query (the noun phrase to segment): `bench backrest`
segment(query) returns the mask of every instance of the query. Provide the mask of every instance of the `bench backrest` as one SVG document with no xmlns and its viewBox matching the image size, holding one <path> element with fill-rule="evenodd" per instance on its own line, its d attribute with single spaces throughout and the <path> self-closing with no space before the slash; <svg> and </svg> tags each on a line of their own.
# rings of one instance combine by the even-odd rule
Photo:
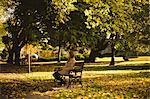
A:
<svg viewBox="0 0 150 99">
<path fill-rule="evenodd" d="M 84 67 L 84 62 L 82 63 L 76 63 L 75 66 L 76 73 L 80 72 L 81 73 L 80 76 L 82 76 L 82 72 Z"/>
</svg>

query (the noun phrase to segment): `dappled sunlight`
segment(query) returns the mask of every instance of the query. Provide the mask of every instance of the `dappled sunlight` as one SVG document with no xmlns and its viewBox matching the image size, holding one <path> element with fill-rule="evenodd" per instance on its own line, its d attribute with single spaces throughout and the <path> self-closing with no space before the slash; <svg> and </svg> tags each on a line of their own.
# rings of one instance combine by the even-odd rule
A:
<svg viewBox="0 0 150 99">
<path fill-rule="evenodd" d="M 111 79 L 109 82 L 108 80 L 107 85 L 120 86 L 124 86 L 125 87 L 129 85 L 139 84 L 143 84 L 144 86 L 145 82 L 146 82 L 150 81 L 150 78 L 144 78 L 142 79 L 134 78 L 132 79 L 127 79 L 129 80 L 125 79 L 121 79 L 113 80 Z M 103 81 L 103 83 L 105 83 L 107 82 Z M 102 78 L 101 80 L 103 80 Z"/>
<path fill-rule="evenodd" d="M 137 58 L 130 58 L 131 61 L 150 61 L 150 57 L 148 56 L 140 56 Z"/>
<path fill-rule="evenodd" d="M 136 65 L 141 64 L 150 63 L 150 61 L 124 61 L 126 62 L 116 63 L 116 65 L 131 65 L 129 64 L 133 65 L 132 64 L 136 66 Z"/>
<path fill-rule="evenodd" d="M 14 80 L 12 79 L 21 80 L 27 80 L 38 79 L 36 80 L 41 79 L 39 80 L 46 79 L 44 80 L 49 79 L 54 79 L 52 75 L 54 72 L 33 72 L 29 73 L 24 73 L 20 74 L 16 73 L 0 73 L 0 79 L 3 80 L 11 79 Z M 117 74 L 122 74 L 137 73 L 146 72 L 150 72 L 150 70 L 108 70 L 104 71 L 83 71 L 83 76 L 81 77 L 86 78 L 92 78 L 99 77 L 104 75 Z"/>
<path fill-rule="evenodd" d="M 11 80 L 15 79 L 20 80 L 27 80 L 27 79 L 24 74 L 20 74 L 12 73 L 0 73 L 0 81 L 7 80 Z"/>
<path fill-rule="evenodd" d="M 32 79 L 30 80 L 35 79 L 54 79 L 52 75 L 54 72 L 32 72 L 30 73 L 24 73 L 20 74 L 14 73 L 0 73 L 0 79 L 2 80 L 7 79 L 5 80 L 10 79 L 25 80 Z M 107 70 L 105 71 L 83 71 L 83 78 L 93 78 L 101 76 L 104 74 L 106 75 L 109 74 L 122 74 L 135 73 L 146 72 L 150 72 L 150 70 Z"/>
<path fill-rule="evenodd" d="M 121 62 L 116 64 L 118 65 L 122 65 L 129 64 L 135 64 L 146 63 L 150 63 L 150 57 L 148 56 L 139 56 L 136 58 L 129 58 L 129 61 L 124 61 L 122 57 L 115 57 L 115 61 L 117 62 Z M 109 61 L 110 62 L 111 61 L 111 57 L 98 58 L 97 56 L 96 61 L 97 62 L 104 62 Z"/>
<path fill-rule="evenodd" d="M 35 97 L 45 96 L 54 98 L 59 97 L 57 98 L 63 97 L 65 98 L 70 97 L 75 98 L 75 97 L 80 99 L 83 98 L 97 97 L 98 98 L 108 98 L 120 97 L 125 98 L 123 97 L 132 98 L 134 94 L 137 98 L 142 97 L 147 97 L 148 87 L 150 83 L 150 70 L 113 70 L 111 71 L 84 71 L 83 74 L 83 87 L 73 85 L 72 84 L 70 88 L 66 89 L 66 87 L 54 88 L 53 89 L 54 85 L 52 74 L 54 72 L 35 72 L 18 74 L 12 73 L 1 73 L 0 76 L 1 80 L 0 81 L 3 91 L 2 92 L 3 95 L 7 95 L 9 97 L 32 97 L 37 96 Z M 9 90 L 12 89 L 14 90 Z"/>
<path fill-rule="evenodd" d="M 148 10 L 150 4 L 148 0 L 0 0 L 0 72 L 0 99 L 150 99 L 150 44 L 149 22 L 150 24 L 149 16 L 150 14 Z"/>
<path fill-rule="evenodd" d="M 108 70 L 104 71 L 84 71 L 83 74 L 83 78 L 93 78 L 101 76 L 103 74 L 107 75 L 112 74 L 123 74 L 136 73 L 146 72 L 150 72 L 150 70 Z"/>
<path fill-rule="evenodd" d="M 27 73 L 28 69 L 25 67 L 20 68 L 15 66 L 8 69 L 11 69 L 7 71 L 4 70 L 4 73 L 0 73 L 0 86 L 2 90 L 2 96 L 9 97 L 9 98 L 16 97 L 35 98 L 40 98 L 44 96 L 46 98 L 64 98 L 87 99 L 91 98 L 104 99 L 123 99 L 125 98 L 130 99 L 134 98 L 141 99 L 145 99 L 150 96 L 148 96 L 149 91 L 150 79 L 150 75 L 149 62 L 148 64 L 144 63 L 149 61 L 138 60 L 140 61 L 128 61 L 133 63 L 135 64 L 128 64 L 128 62 L 119 62 L 123 64 L 121 64 L 116 66 L 109 66 L 101 64 L 99 65 L 98 63 L 94 64 L 85 64 L 83 73 L 82 77 L 82 81 L 83 87 L 77 83 L 78 84 L 72 84 L 67 90 L 66 86 L 60 86 L 62 87 L 57 86 L 52 75 L 54 73 L 53 71 L 56 66 L 52 65 L 53 66 L 47 66 L 49 65 L 44 66 L 38 65 L 40 66 L 32 66 L 31 71 L 33 72 Z"/>
<path fill-rule="evenodd" d="M 148 90 L 150 82 L 150 78 L 142 77 L 144 78 L 140 77 L 139 76 L 144 76 L 145 72 L 141 73 L 137 73 L 123 74 L 106 75 L 101 75 L 100 77 L 84 79 L 83 86 L 83 88 L 78 88 L 78 87 L 66 89 L 62 88 L 63 89 L 54 90 L 43 93 L 35 93 L 33 94 L 45 95 L 57 98 L 63 97 L 67 98 L 68 97 L 76 98 L 75 97 L 79 99 L 86 98 L 84 99 L 94 98 L 105 99 L 103 98 L 110 99 L 122 99 L 126 98 L 130 99 L 131 98 L 144 99 L 148 97 Z M 150 77 L 150 73 L 146 73 L 149 75 Z M 138 76 L 136 75 L 140 75 Z M 136 78 L 133 78 L 134 77 Z"/>
<path fill-rule="evenodd" d="M 31 80 L 35 79 L 40 80 L 45 79 L 43 80 L 49 79 L 53 79 L 52 74 L 52 72 L 33 72 L 29 73 L 24 73 L 20 74 L 14 73 L 0 73 L 0 80 L 9 80 L 7 79 L 12 80 Z"/>
<path fill-rule="evenodd" d="M 36 80 L 41 79 L 39 80 L 45 79 L 43 80 L 50 79 L 55 79 L 52 77 L 52 73 L 54 72 L 30 72 L 32 73 L 27 73 L 25 74 L 26 78 L 33 80 L 31 79 L 38 79 Z"/>
<path fill-rule="evenodd" d="M 111 61 L 111 57 L 98 58 L 97 56 L 96 61 L 97 62 L 110 61 Z M 115 57 L 115 61 L 124 61 L 122 57 Z"/>
</svg>

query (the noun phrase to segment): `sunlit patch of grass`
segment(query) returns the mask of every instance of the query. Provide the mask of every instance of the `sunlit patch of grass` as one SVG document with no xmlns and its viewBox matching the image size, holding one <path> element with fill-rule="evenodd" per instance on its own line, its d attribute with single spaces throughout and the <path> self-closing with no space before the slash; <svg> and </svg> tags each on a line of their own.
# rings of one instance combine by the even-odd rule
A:
<svg viewBox="0 0 150 99">
<path fill-rule="evenodd" d="M 53 79 L 52 74 L 54 72 L 33 72 L 29 73 L 24 73 L 20 74 L 14 73 L 0 73 L 0 81 L 7 80 L 25 80 L 23 81 L 28 80 L 44 80 Z"/>
<path fill-rule="evenodd" d="M 32 72 L 30 73 L 26 73 L 25 75 L 27 79 L 36 80 L 44 80 L 53 79 L 52 74 L 54 72 Z"/>
<path fill-rule="evenodd" d="M 115 62 L 116 60 L 115 66 L 110 67 L 109 64 L 110 60 L 109 59 L 111 58 L 107 57 L 103 58 L 99 58 L 97 61 L 99 62 L 95 63 L 85 63 L 84 68 L 85 66 L 85 70 L 87 70 L 88 67 L 93 67 L 88 69 L 91 70 L 89 69 L 93 70 L 93 69 L 97 71 L 98 70 L 111 70 L 109 69 L 115 70 L 122 69 L 120 70 L 125 69 L 127 68 L 125 67 L 124 69 L 123 66 L 135 66 L 135 67 L 140 66 L 138 67 L 143 66 L 147 66 L 149 65 L 150 67 L 150 56 L 142 56 L 144 57 L 140 56 L 142 57 L 128 59 L 131 61 L 122 61 L 122 57 L 116 57 L 116 58 Z M 48 72 L 52 71 L 50 72 L 54 71 L 55 68 L 58 67 L 57 64 L 53 64 L 53 63 L 49 65 L 48 63 L 44 64 L 45 62 L 41 63 L 37 63 L 40 65 L 34 64 L 32 64 L 31 67 L 31 71 L 34 72 Z M 2 71 L 0 72 L 9 73 L 27 73 L 28 71 L 28 66 L 10 66 L 4 65 L 6 66 L 1 66 L 6 68 L 2 68 Z M 143 67 L 140 68 L 143 69 Z M 61 67 L 63 66 L 58 66 Z M 132 68 L 134 69 L 136 68 Z"/>
<path fill-rule="evenodd" d="M 136 58 L 129 58 L 130 61 L 150 61 L 150 56 L 139 56 Z M 99 58 L 97 56 L 96 61 L 103 61 L 101 62 L 106 61 L 111 61 L 111 57 L 107 57 Z M 115 57 L 115 61 L 124 61 L 122 57 Z"/>
<path fill-rule="evenodd" d="M 83 78 L 93 78 L 102 76 L 107 75 L 123 74 L 121 75 L 125 74 L 131 74 L 132 73 L 133 74 L 147 72 L 145 73 L 150 72 L 150 70 L 109 70 L 107 71 L 84 71 L 83 74 Z M 145 76 L 146 76 L 146 75 L 145 74 Z"/>
<path fill-rule="evenodd" d="M 150 65 L 150 61 L 127 61 L 119 63 L 115 64 L 117 65 L 135 65 L 136 66 L 137 65 L 144 64 L 148 63 L 147 64 L 149 63 Z"/>
<path fill-rule="evenodd" d="M 150 56 L 140 56 L 137 58 L 130 58 L 131 61 L 150 61 Z"/>
<path fill-rule="evenodd" d="M 99 65 L 101 66 L 97 65 L 93 66 L 85 65 L 84 67 L 84 71 L 100 71 L 113 70 L 149 70 L 150 68 L 150 63 L 145 63 L 143 64 L 128 64 L 124 65 L 126 64 L 122 65 L 111 66 L 107 66 Z"/>
<path fill-rule="evenodd" d="M 7 80 L 15 80 L 13 79 L 20 80 L 25 80 L 27 78 L 23 75 L 25 74 L 21 74 L 11 73 L 0 73 L 0 81 Z"/>
<path fill-rule="evenodd" d="M 98 58 L 97 56 L 96 61 L 97 62 L 104 62 L 111 61 L 111 57 Z M 115 61 L 124 61 L 122 57 L 115 57 Z"/>
</svg>

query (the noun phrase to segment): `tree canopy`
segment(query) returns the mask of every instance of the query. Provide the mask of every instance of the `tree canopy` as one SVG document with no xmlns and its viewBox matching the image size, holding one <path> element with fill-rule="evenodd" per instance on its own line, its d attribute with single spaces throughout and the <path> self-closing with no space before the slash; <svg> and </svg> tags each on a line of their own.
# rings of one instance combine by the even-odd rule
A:
<svg viewBox="0 0 150 99">
<path fill-rule="evenodd" d="M 124 45 L 122 40 L 129 43 L 125 44 L 125 45 L 133 49 L 138 48 L 146 49 L 149 43 L 149 21 L 148 0 L 107 0 L 38 0 L 38 2 L 35 0 L 12 0 L 5 2 L 3 1 L 1 2 L 6 5 L 1 6 L 6 8 L 4 9 L 12 9 L 11 17 L 9 17 L 6 23 L 6 28 L 8 35 L 4 37 L 8 42 L 4 41 L 5 44 L 10 44 L 9 52 L 10 60 L 13 60 L 11 53 L 15 53 L 16 57 L 15 61 L 18 64 L 20 50 L 25 44 L 30 43 L 36 41 L 42 41 L 44 37 L 45 39 L 49 40 L 49 44 L 56 46 L 60 45 L 66 47 L 70 49 L 73 47 L 84 46 L 90 48 L 98 48 L 98 50 L 103 49 L 102 45 L 106 45 L 108 43 L 104 41 L 113 42 L 116 47 L 121 49 L 122 45 Z M 110 40 L 108 39 L 111 34 L 116 35 L 115 40 Z M 136 42 L 131 42 L 134 40 Z"/>
</svg>

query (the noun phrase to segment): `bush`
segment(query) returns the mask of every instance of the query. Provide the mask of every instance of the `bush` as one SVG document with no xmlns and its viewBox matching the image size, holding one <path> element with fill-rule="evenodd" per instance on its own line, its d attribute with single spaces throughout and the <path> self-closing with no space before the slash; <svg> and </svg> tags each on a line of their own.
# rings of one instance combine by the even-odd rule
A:
<svg viewBox="0 0 150 99">
<path fill-rule="evenodd" d="M 57 58 L 55 57 L 51 57 L 47 58 L 39 58 L 38 61 L 43 62 L 53 61 L 57 61 Z"/>
<path fill-rule="evenodd" d="M 8 55 L 8 51 L 6 49 L 2 49 L 4 50 L 0 53 L 0 55 L 2 59 L 3 60 L 7 59 Z"/>
<path fill-rule="evenodd" d="M 65 56 L 61 56 L 61 60 L 63 61 L 67 61 L 69 59 Z"/>
<path fill-rule="evenodd" d="M 76 56 L 76 60 L 84 60 L 85 58 L 83 54 L 77 54 Z"/>
</svg>

